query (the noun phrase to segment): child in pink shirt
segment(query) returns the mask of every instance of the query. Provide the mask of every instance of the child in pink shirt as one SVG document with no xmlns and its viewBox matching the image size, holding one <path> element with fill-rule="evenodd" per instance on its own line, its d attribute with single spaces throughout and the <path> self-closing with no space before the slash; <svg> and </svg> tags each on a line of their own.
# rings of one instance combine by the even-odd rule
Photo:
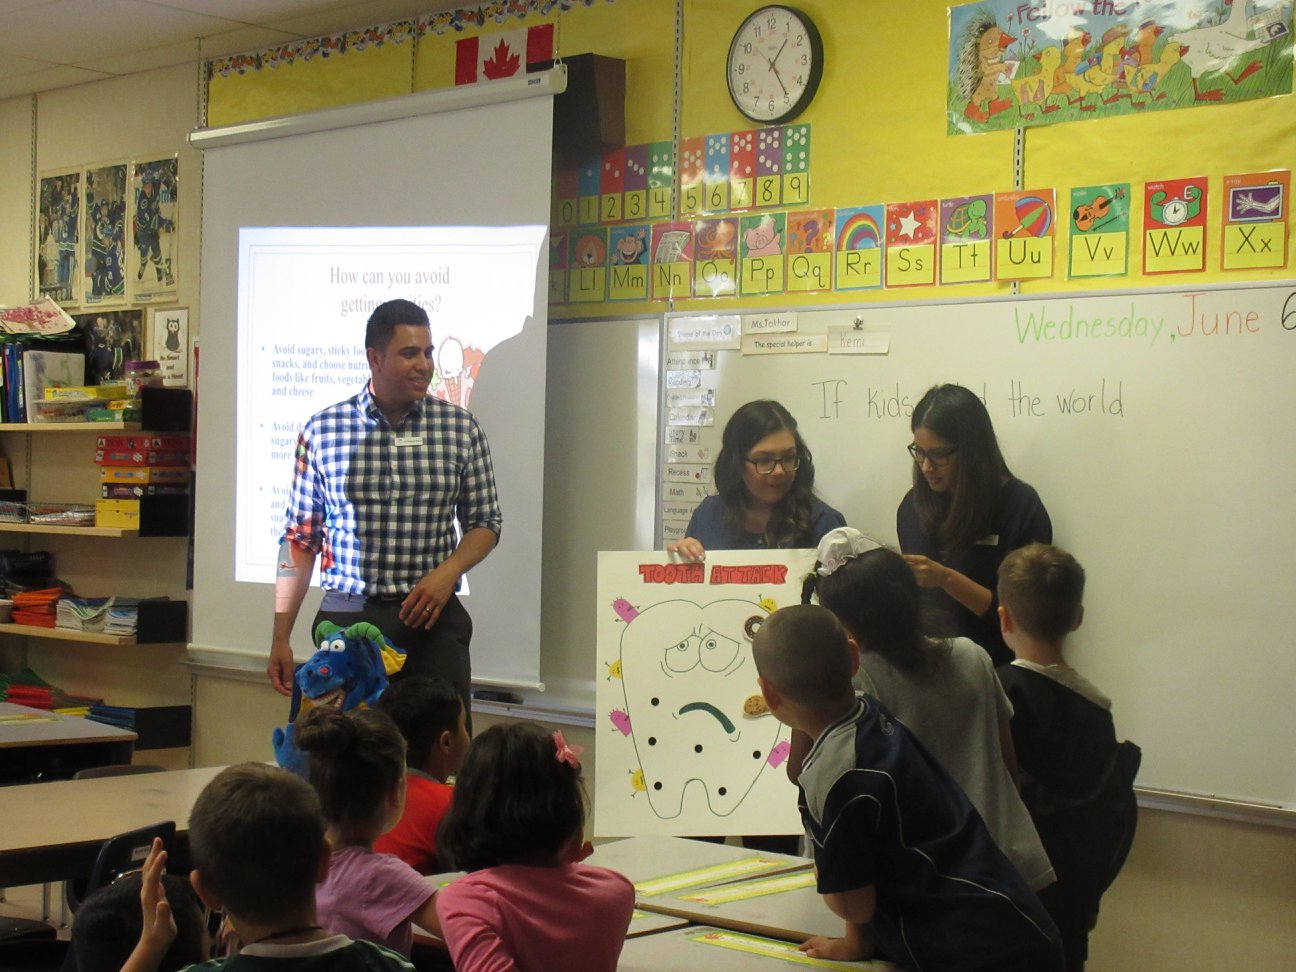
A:
<svg viewBox="0 0 1296 972">
<path fill-rule="evenodd" d="M 405 742 L 391 718 L 377 709 L 338 710 L 320 705 L 298 722 L 297 743 L 310 757 L 311 784 L 318 793 L 327 825 L 326 835 L 331 850 L 327 876 L 316 895 L 319 924 L 330 933 L 376 942 L 408 958 L 411 954 L 413 923 L 436 933 L 435 887 L 402 860 L 373 850 L 373 842 L 401 819 L 406 797 Z"/>
<path fill-rule="evenodd" d="M 620 873 L 579 863 L 587 853 L 583 840 L 585 800 L 577 748 L 568 746 L 560 732 L 548 732 L 532 722 L 494 725 L 473 740 L 457 777 L 455 799 L 442 827 L 440 852 L 454 867 L 471 872 L 438 893 L 435 907 L 457 972 L 538 972 L 551 969 L 580 969 L 584 972 L 614 972 L 634 906 L 634 886 Z"/>
</svg>

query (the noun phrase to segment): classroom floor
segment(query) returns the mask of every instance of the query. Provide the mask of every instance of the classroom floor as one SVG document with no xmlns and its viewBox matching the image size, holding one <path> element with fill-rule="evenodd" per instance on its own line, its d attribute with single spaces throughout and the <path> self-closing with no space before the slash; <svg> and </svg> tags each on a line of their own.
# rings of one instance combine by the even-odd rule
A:
<svg viewBox="0 0 1296 972">
<path fill-rule="evenodd" d="M 57 972 L 61 967 L 65 946 L 42 942 L 32 944 L 8 942 L 0 942 L 0 972 L 23 970 L 23 972 Z M 42 885 L 32 885 L 4 889 L 4 900 L 0 902 L 0 916 L 40 921 L 42 916 Z M 58 904 L 62 890 L 60 885 L 53 885 L 51 889 L 51 923 L 57 924 L 59 911 Z M 70 926 L 58 930 L 57 934 L 59 942 L 66 942 L 70 934 Z"/>
</svg>

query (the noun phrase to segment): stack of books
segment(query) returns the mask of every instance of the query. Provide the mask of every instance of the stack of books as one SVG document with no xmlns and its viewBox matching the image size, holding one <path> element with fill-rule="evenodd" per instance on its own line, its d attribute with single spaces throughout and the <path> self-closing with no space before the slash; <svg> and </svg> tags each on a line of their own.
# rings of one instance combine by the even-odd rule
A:
<svg viewBox="0 0 1296 972">
<path fill-rule="evenodd" d="M 12 619 L 14 623 L 32 626 L 54 628 L 56 624 L 57 609 L 56 605 L 63 592 L 61 588 L 48 588 L 42 590 L 17 592 L 12 595 L 13 607 Z"/>
<path fill-rule="evenodd" d="M 132 636 L 137 632 L 139 599 L 114 597 L 102 598 L 88 598 L 65 596 L 57 603 L 56 620 L 57 627 L 72 630 L 118 635 Z"/>
<path fill-rule="evenodd" d="M 187 495 L 191 485 L 190 460 L 191 439 L 188 434 L 155 434 L 135 433 L 98 436 L 94 461 L 101 467 L 101 499 L 96 503 L 95 520 L 96 526 L 135 529 L 140 527 L 140 502 L 150 496 Z"/>
</svg>

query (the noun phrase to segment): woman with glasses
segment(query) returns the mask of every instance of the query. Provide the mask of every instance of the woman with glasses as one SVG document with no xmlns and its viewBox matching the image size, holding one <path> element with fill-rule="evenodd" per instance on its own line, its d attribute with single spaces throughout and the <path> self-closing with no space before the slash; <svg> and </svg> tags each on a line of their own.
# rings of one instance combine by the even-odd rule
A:
<svg viewBox="0 0 1296 972">
<path fill-rule="evenodd" d="M 666 547 L 685 561 L 701 562 L 709 549 L 814 548 L 827 531 L 845 525 L 844 516 L 818 499 L 813 490 L 815 474 L 811 453 L 797 430 L 796 421 L 783 405 L 770 399 L 746 403 L 733 414 L 725 428 L 714 472 L 718 494 L 706 498 L 695 510 L 688 525 L 685 538 Z"/>
<path fill-rule="evenodd" d="M 1035 489 L 1011 474 L 1001 453 L 987 409 L 975 394 L 963 386 L 948 384 L 931 387 L 915 407 L 911 422 L 913 441 L 907 448 L 913 460 L 913 484 L 896 511 L 899 545 L 925 594 L 930 635 L 967 637 L 983 646 L 997 666 L 1014 658 L 1001 637 L 995 588 L 998 566 L 1009 552 L 1033 542 L 1052 543 L 1051 520 Z"/>
</svg>

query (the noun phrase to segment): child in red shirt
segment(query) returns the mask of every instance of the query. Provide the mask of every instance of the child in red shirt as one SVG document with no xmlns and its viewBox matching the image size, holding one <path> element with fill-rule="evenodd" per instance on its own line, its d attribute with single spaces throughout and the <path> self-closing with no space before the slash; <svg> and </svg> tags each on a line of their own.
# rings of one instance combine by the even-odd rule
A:
<svg viewBox="0 0 1296 972">
<path fill-rule="evenodd" d="M 428 676 L 413 676 L 392 681 L 375 706 L 390 716 L 406 740 L 407 790 L 405 809 L 398 824 L 373 842 L 375 852 L 395 855 L 420 873 L 431 874 L 446 870 L 438 861 L 436 839 L 438 826 L 452 804 L 453 788 L 445 781 L 456 773 L 470 742 L 462 700 L 454 687 L 440 678 Z"/>
</svg>

